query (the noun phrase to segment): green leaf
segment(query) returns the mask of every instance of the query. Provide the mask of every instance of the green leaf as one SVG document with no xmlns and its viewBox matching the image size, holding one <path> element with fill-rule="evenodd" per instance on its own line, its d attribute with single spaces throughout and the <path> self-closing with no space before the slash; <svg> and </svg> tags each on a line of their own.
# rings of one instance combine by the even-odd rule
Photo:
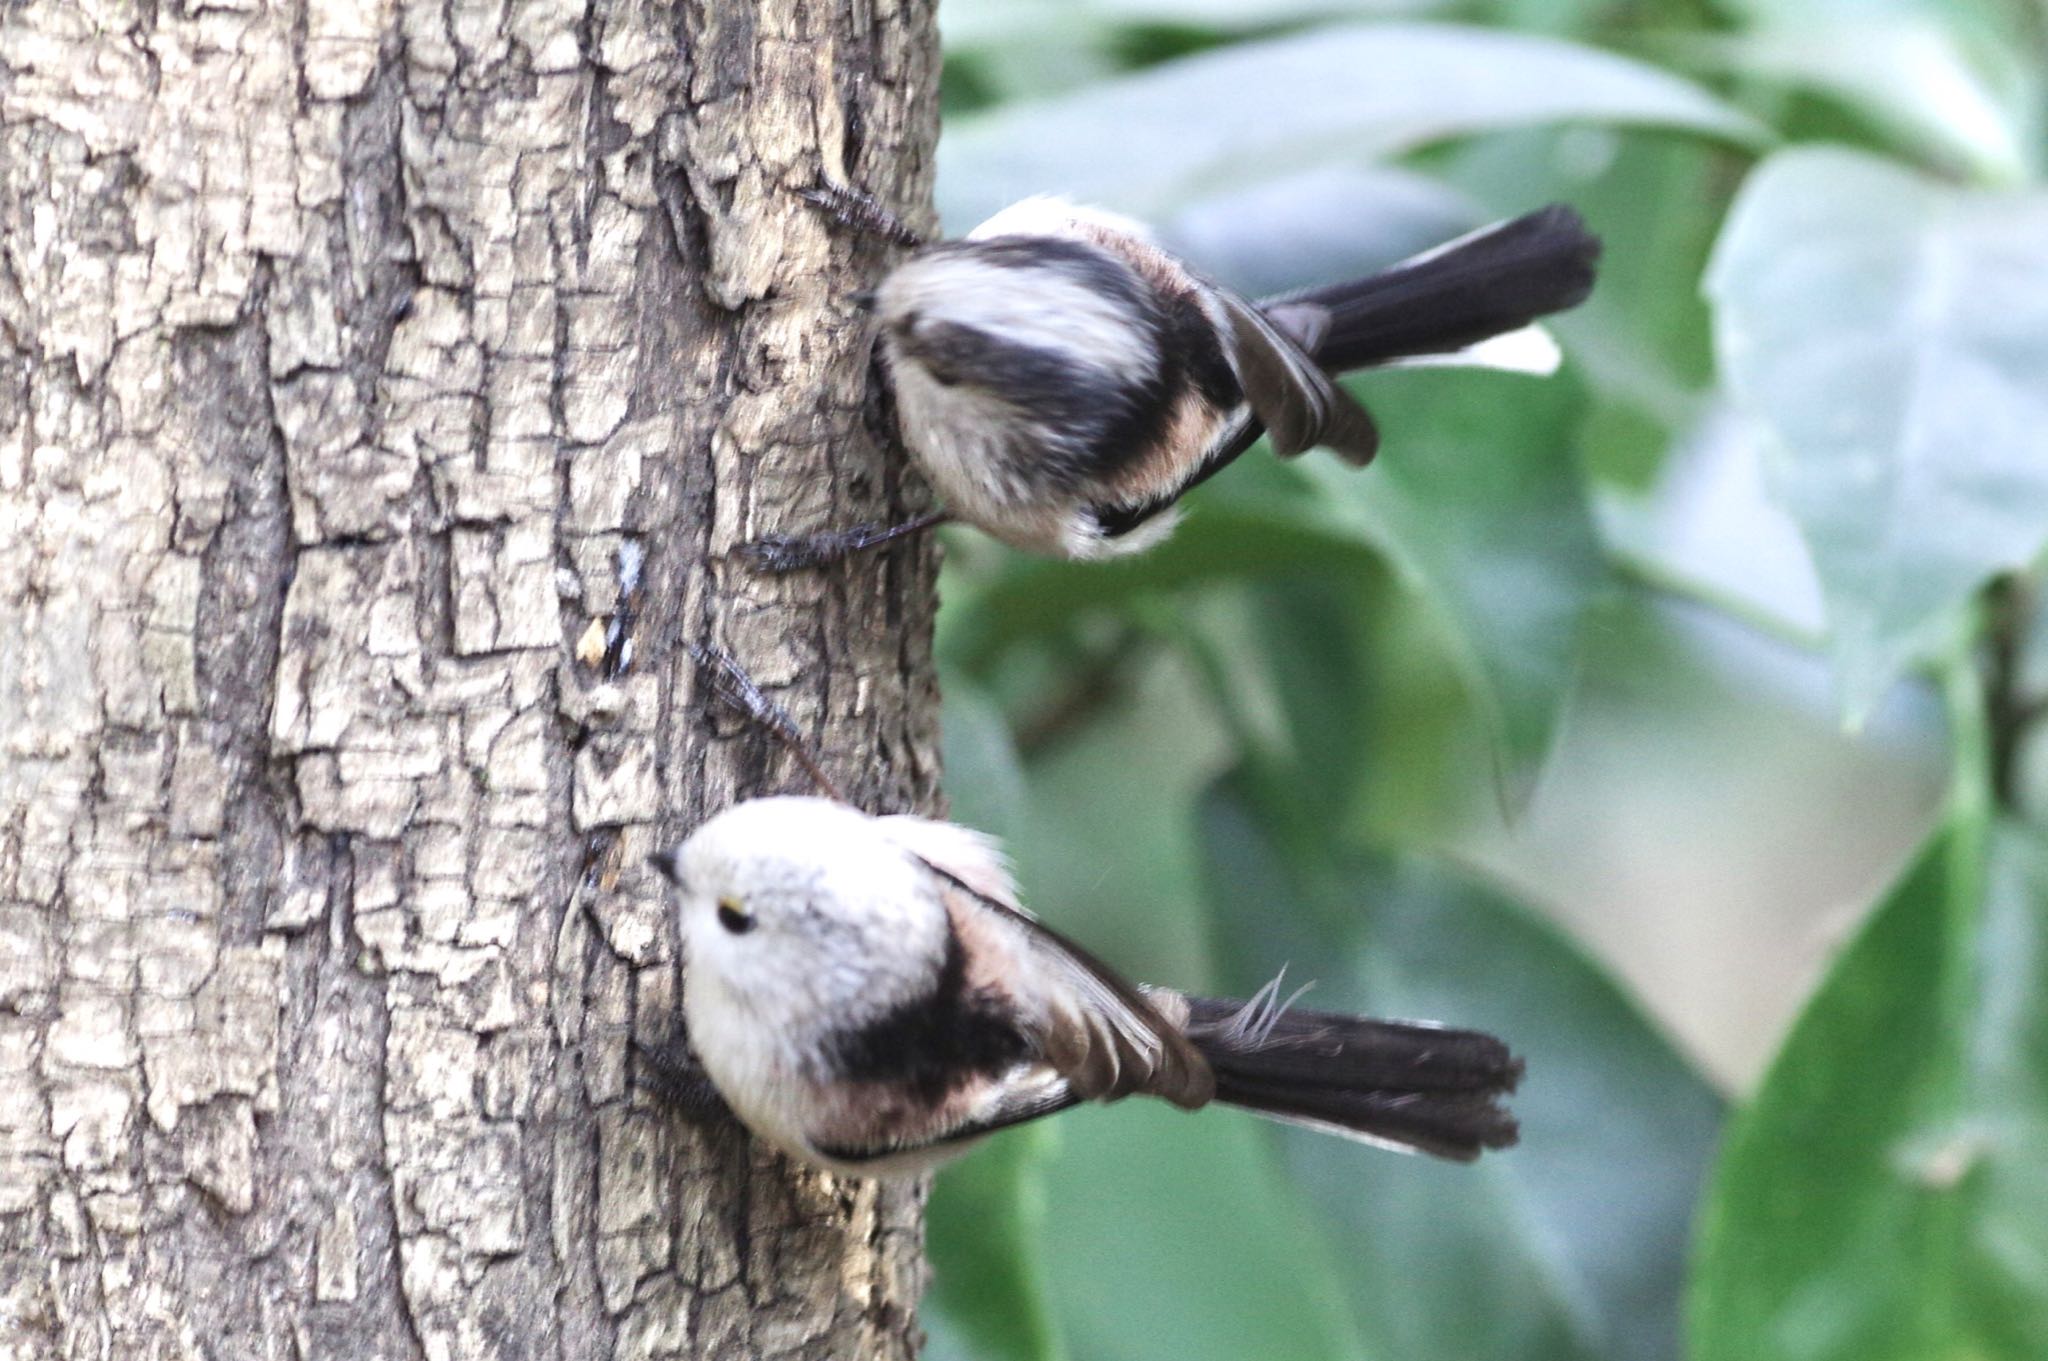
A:
<svg viewBox="0 0 2048 1361">
<path fill-rule="evenodd" d="M 1708 61 L 1743 77 L 1783 82 L 1831 94 L 1856 109 L 1907 147 L 1995 182 L 2016 183 L 2025 177 L 2027 161 L 2022 121 L 1980 71 L 1949 25 L 1933 14 L 1902 12 L 1872 14 L 1866 6 L 1777 18 L 1737 37 L 1705 40 L 1698 51 Z"/>
<path fill-rule="evenodd" d="M 1059 1249 L 1050 1264 L 1054 1292 L 1078 1356 L 1108 1358 L 1172 1358 L 1176 1361 L 1241 1361 L 1254 1356 L 1298 1361 L 1353 1361 L 1363 1353 L 1339 1286 L 1340 1272 L 1296 1188 L 1280 1173 L 1249 1119 L 1213 1108 L 1189 1114 L 1157 1102 L 1132 1100 L 1110 1108 L 1088 1108 L 1061 1115 L 1062 1156 L 1047 1171 L 1050 1220 L 1058 1226 Z"/>
<path fill-rule="evenodd" d="M 1189 513 L 1170 539 L 1145 553 L 1096 563 L 1076 563 L 1010 554 L 996 567 L 970 580 L 954 574 L 944 584 L 948 606 L 938 622 L 938 646 L 942 659 L 979 674 L 997 665 L 1006 649 L 1053 632 L 1091 612 L 1124 609 L 1152 594 L 1259 575 L 1354 569 L 1371 566 L 1372 555 L 1356 534 L 1323 523 L 1308 504 L 1314 493 L 1296 465 L 1279 465 L 1257 450 L 1189 502 Z"/>
<path fill-rule="evenodd" d="M 1426 866 L 1372 864 L 1338 852 L 1321 873 L 1278 858 L 1259 814 L 1226 787 L 1204 809 L 1214 906 L 1242 990 L 1289 962 L 1291 980 L 1317 980 L 1309 1005 L 1436 1020 L 1498 1032 L 1526 1059 L 1529 1073 L 1512 1103 L 1522 1124 L 1522 1144 L 1468 1167 L 1395 1156 L 1304 1130 L 1278 1132 L 1297 1183 L 1334 1236 L 1357 1315 L 1380 1354 L 1408 1361 L 1666 1361 L 1678 1356 L 1680 1294 L 1689 1218 L 1720 1124 L 1720 1101 L 1609 980 L 1551 928 L 1498 895 Z"/>
<path fill-rule="evenodd" d="M 1519 803 L 1549 746 L 1574 678 L 1580 625 L 1607 581 L 1606 567 L 1570 440 L 1584 400 L 1573 382 L 1453 372 L 1381 375 L 1358 384 L 1388 435 L 1388 447 L 1369 476 L 1360 477 L 1325 459 L 1308 466 L 1326 523 L 1347 527 L 1383 550 L 1403 580 L 1436 614 L 1496 737 L 1511 802 Z"/>
<path fill-rule="evenodd" d="M 1701 274 L 1734 187 L 1726 148 L 1648 131 L 1532 128 L 1467 143 L 1432 158 L 1431 170 L 1482 202 L 1508 206 L 1567 200 L 1591 223 L 1604 242 L 1597 283 L 1587 303 L 1548 322 L 1566 344 L 1575 368 L 1607 410 L 1588 414 L 1604 428 L 1581 432 L 1587 469 L 1594 475 L 1619 473 L 1638 486 L 1648 483 L 1673 438 L 1695 423 L 1704 392 L 1714 385 L 1709 309 L 1696 290 L 1674 284 Z M 1618 458 L 1613 450 L 1616 436 L 1636 446 Z"/>
<path fill-rule="evenodd" d="M 944 1169 L 935 1184 L 926 1214 L 927 1253 L 933 1267 L 932 1286 L 926 1300 L 927 1325 L 947 1341 L 928 1350 L 927 1356 L 960 1355 L 980 1361 L 1060 1361 L 1067 1355 L 1048 1302 L 1045 1263 L 1048 1256 L 1043 1164 L 1058 1135 L 1051 1125 L 1036 1125 L 994 1139 L 971 1156 Z"/>
<path fill-rule="evenodd" d="M 1254 592 L 1251 611 L 1253 651 L 1270 678 L 1279 724 L 1288 746 L 1284 782 L 1286 795 L 1316 836 L 1332 822 L 1342 822 L 1357 791 L 1361 772 L 1376 759 L 1368 716 L 1377 708 L 1361 606 L 1368 605 L 1367 594 L 1353 574 L 1279 584 Z"/>
<path fill-rule="evenodd" d="M 1057 1138 L 1051 1126 L 1034 1126 L 997 1140 L 944 1171 L 935 1183 L 927 1210 L 927 1255 L 934 1268 L 926 1321 L 932 1336 L 928 1357 L 971 1357 L 978 1361 L 1062 1361 L 1066 1354 L 1047 1296 L 1043 1165 Z M 941 722 L 951 817 L 994 836 L 1013 837 L 1026 825 L 1029 801 L 1026 779 L 1001 712 L 987 694 L 960 675 L 948 676 Z"/>
<path fill-rule="evenodd" d="M 942 762 L 947 775 L 950 818 L 999 838 L 1011 838 L 1022 828 L 1028 813 L 1028 792 L 1025 777 L 1006 719 L 992 697 L 962 674 L 947 674 L 943 688 L 942 731 Z"/>
<path fill-rule="evenodd" d="M 1041 752 L 1028 766 L 1029 816 L 1007 841 L 1031 907 L 1135 979 L 1199 987 L 1211 975 L 1206 924 L 1199 905 L 1199 846 L 1187 813 L 1199 791 L 1236 757 L 1231 740 L 1184 665 L 1164 652 L 1132 678 L 1128 691 L 1076 735 Z"/>
<path fill-rule="evenodd" d="M 1029 193 L 1059 192 L 1153 216 L 1197 194 L 1325 162 L 1355 163 L 1394 155 L 1426 144 L 1500 128 L 1557 121 L 1602 121 L 1665 127 L 1754 144 L 1766 137 L 1757 124 L 1694 84 L 1621 56 L 1556 40 L 1440 24 L 1392 23 L 1360 27 L 1328 27 L 1185 58 L 1051 100 L 1013 105 L 949 125 L 940 148 L 939 197 L 945 220 L 960 228 Z"/>
<path fill-rule="evenodd" d="M 2042 904 L 2048 901 L 2048 853 L 2033 833 L 2002 827 L 1986 839 L 1953 828 L 1935 840 L 1838 960 L 1796 1026 L 1754 1100 L 1735 1122 L 1706 1207 L 1690 1314 L 1694 1361 L 2023 1361 L 2048 1355 L 2048 952 Z"/>
<path fill-rule="evenodd" d="M 1828 598 L 1832 648 L 1847 715 L 1859 722 L 1900 669 L 1952 627 L 1955 610 L 1990 576 L 2029 563 L 2048 539 L 2048 197 L 1950 189 L 1873 158 L 1836 149 L 1799 149 L 1768 160 L 1743 188 L 1718 245 L 1707 278 L 1721 366 L 1734 397 L 1762 426 L 1774 494 L 1798 520 Z"/>
<path fill-rule="evenodd" d="M 1254 298 L 1367 274 L 1466 233 L 1489 219 L 1474 203 L 1442 181 L 1399 166 L 1345 166 L 1332 163 L 1189 202 L 1173 217 L 1154 224 L 1161 241 L 1177 254 L 1197 264 L 1205 276 Z"/>
</svg>

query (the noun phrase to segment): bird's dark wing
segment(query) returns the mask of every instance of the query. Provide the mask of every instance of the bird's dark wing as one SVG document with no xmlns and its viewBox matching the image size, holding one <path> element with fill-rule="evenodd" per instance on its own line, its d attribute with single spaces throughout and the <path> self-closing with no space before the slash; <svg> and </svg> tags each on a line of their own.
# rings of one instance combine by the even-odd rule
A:
<svg viewBox="0 0 2048 1361">
<path fill-rule="evenodd" d="M 1018 904 L 1011 881 L 990 841 L 964 829 L 923 819 L 896 817 L 879 821 L 941 880 L 954 926 L 971 953 L 1018 954 L 1021 984 L 1029 988 L 1032 996 L 1019 998 L 1019 1012 L 1043 1016 L 1034 1039 L 1047 1064 L 1065 1080 L 1076 1100 L 1110 1100 L 1141 1091 L 1192 1109 L 1208 1102 L 1215 1085 L 1206 1060 L 1155 1001 L 1081 946 L 1041 922 Z"/>
<path fill-rule="evenodd" d="M 1131 532 L 1174 505 L 1187 493 L 1227 467 L 1255 444 L 1265 430 L 1257 418 L 1246 409 L 1241 412 L 1242 418 L 1227 426 L 1190 475 L 1183 480 L 1135 502 L 1098 504 L 1088 508 L 1103 535 L 1113 539 Z"/>
<path fill-rule="evenodd" d="M 1227 324 L 1233 366 L 1250 407 L 1268 434 L 1276 453 L 1286 458 L 1319 446 L 1327 446 L 1353 464 L 1366 464 L 1377 451 L 1379 434 L 1369 414 L 1310 357 L 1314 346 L 1329 327 L 1329 312 L 1305 303 L 1277 308 L 1270 314 L 1226 289 L 1212 288 L 1211 293 Z"/>
</svg>

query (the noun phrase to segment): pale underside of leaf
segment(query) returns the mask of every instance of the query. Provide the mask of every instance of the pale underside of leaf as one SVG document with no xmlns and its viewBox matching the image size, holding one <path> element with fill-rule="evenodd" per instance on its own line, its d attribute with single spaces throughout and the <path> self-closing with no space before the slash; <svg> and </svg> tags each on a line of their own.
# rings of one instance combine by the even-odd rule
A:
<svg viewBox="0 0 2048 1361">
<path fill-rule="evenodd" d="M 2048 533 L 2048 196 L 1971 193 L 1940 186 L 1858 153 L 1810 148 L 1783 153 L 1754 174 L 1732 212 L 1707 277 L 1721 365 L 1734 398 L 1765 432 L 1773 492 L 1798 522 L 1823 584 L 1841 693 L 1850 721 L 1859 721 L 1903 667 L 1952 628 L 1956 611 L 1988 577 L 2032 561 Z"/>
<path fill-rule="evenodd" d="M 1330 27 L 1189 57 L 1056 99 L 1018 104 L 949 126 L 940 150 L 939 195 L 943 217 L 961 230 L 1020 196 L 1050 191 L 1156 217 L 1196 195 L 1318 164 L 1368 162 L 1442 140 L 1505 128 L 1574 120 L 1670 128 L 1755 145 L 1767 136 L 1751 119 L 1689 81 L 1624 57 L 1560 40 L 1444 24 L 1390 23 L 1355 27 Z"/>
</svg>

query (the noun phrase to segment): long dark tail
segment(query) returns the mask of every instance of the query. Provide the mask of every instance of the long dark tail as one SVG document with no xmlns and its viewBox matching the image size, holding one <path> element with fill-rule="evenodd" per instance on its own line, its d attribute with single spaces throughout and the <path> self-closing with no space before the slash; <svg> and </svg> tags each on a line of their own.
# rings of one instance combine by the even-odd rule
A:
<svg viewBox="0 0 2048 1361">
<path fill-rule="evenodd" d="M 1448 353 L 1522 327 L 1542 317 L 1580 304 L 1591 291 L 1601 244 L 1574 209 L 1555 204 L 1469 235 L 1369 277 L 1267 302 L 1309 304 L 1329 310 L 1330 329 L 1314 350 L 1315 359 L 1330 372 L 1344 372 L 1409 357 Z"/>
<path fill-rule="evenodd" d="M 1524 1067 L 1501 1040 L 1485 1033 L 1287 1008 L 1275 1002 L 1271 986 L 1249 1003 L 1191 998 L 1187 1034 L 1212 1065 L 1217 1081 L 1217 1099 L 1276 1119 L 1462 1161 L 1517 1142 L 1519 1126 L 1500 1101 L 1517 1086 Z"/>
</svg>

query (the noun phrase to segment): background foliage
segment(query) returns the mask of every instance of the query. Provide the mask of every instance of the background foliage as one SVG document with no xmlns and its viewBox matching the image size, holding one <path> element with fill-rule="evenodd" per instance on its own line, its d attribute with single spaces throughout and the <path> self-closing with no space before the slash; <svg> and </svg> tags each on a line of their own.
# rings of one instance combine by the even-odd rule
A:
<svg viewBox="0 0 2048 1361">
<path fill-rule="evenodd" d="M 1139 560 L 1085 567 L 1021 559 L 967 533 L 950 540 L 941 639 L 955 813 L 1009 839 L 1033 905 L 1140 978 L 1241 994 L 1287 963 L 1319 1003 L 1496 1028 L 1528 1056 L 1523 1147 L 1473 1168 L 1433 1166 L 1216 1112 L 1111 1107 L 1003 1137 L 942 1178 L 932 1208 L 934 1354 L 944 1357 L 1791 1361 L 2048 1358 L 2048 850 L 2031 726 L 2048 679 L 2034 579 L 2048 529 L 2048 193 L 2042 187 L 2048 11 L 2035 0 L 950 0 L 941 209 L 955 231 L 1017 196 L 1055 190 L 1143 215 L 1212 274 L 1255 293 L 1335 279 L 1555 198 L 1579 204 L 1608 243 L 1595 301 L 1556 325 L 1570 360 L 1558 379 L 1415 371 L 1356 380 L 1387 435 L 1371 471 L 1252 457 L 1201 490 L 1175 540 Z"/>
</svg>

